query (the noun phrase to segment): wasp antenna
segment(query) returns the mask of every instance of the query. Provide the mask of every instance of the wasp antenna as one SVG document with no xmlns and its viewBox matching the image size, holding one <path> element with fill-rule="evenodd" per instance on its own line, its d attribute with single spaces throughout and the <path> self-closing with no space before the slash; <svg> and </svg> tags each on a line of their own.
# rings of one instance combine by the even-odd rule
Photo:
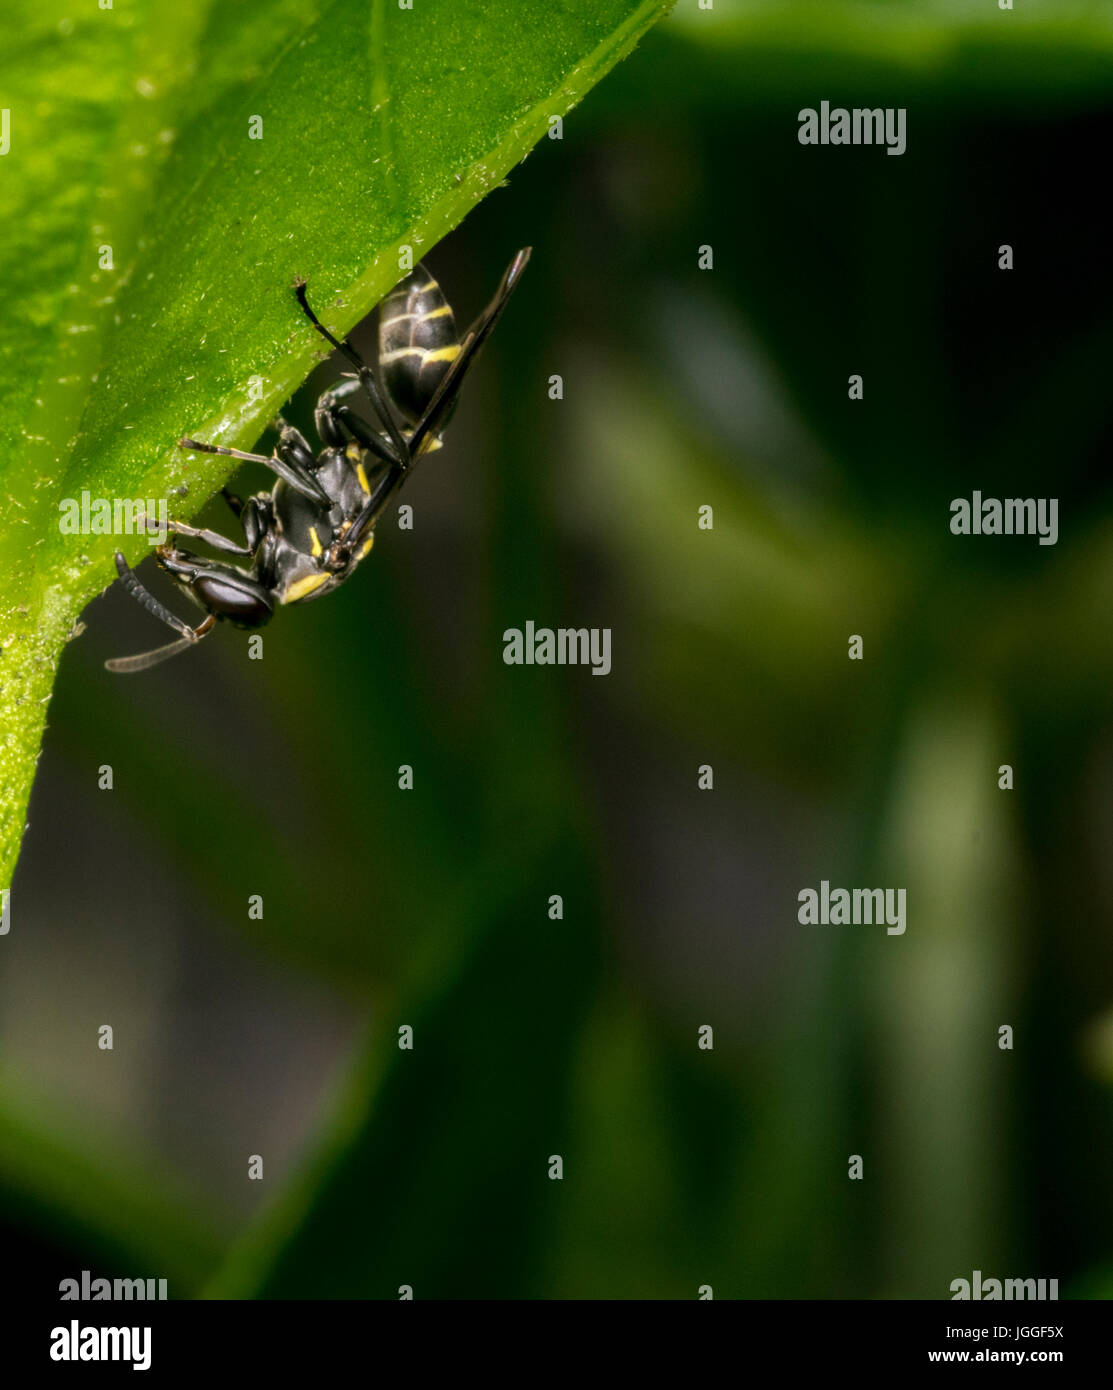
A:
<svg viewBox="0 0 1113 1390">
<path fill-rule="evenodd" d="M 342 343 L 324 326 L 308 303 L 305 280 L 300 279 L 294 282 L 295 294 L 303 311 L 317 331 L 336 349 L 347 354 L 346 344 Z"/>
<path fill-rule="evenodd" d="M 205 442 L 183 437 L 177 441 L 179 447 L 196 451 L 217 454 L 236 458 L 244 461 L 257 462 L 270 465 L 272 460 L 267 457 Z"/>
<path fill-rule="evenodd" d="M 105 665 L 106 669 L 115 673 L 134 673 L 148 669 L 166 660 L 189 647 L 196 645 L 200 637 L 183 637 L 162 647 L 141 654 L 106 660 Z"/>
</svg>

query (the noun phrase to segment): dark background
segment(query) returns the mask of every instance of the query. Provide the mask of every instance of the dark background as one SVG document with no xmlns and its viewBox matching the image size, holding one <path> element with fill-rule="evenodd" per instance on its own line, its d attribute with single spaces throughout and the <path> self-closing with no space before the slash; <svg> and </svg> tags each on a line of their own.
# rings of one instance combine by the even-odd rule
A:
<svg viewBox="0 0 1113 1390">
<path fill-rule="evenodd" d="M 482 308 L 514 250 L 532 243 L 531 266 L 468 387 L 445 444 L 406 488 L 416 529 L 381 523 L 374 554 L 351 584 L 325 601 L 278 614 L 257 662 L 232 630 L 143 677 L 111 677 L 102 661 L 163 640 L 152 620 L 116 590 L 91 606 L 62 664 L 15 889 L 22 911 L 3 980 L 0 1127 L 4 1261 L 26 1290 L 81 1273 L 169 1278 L 172 1295 L 425 1297 L 677 1297 L 944 1298 L 960 1276 L 1058 1278 L 1064 1298 L 1113 1293 L 1110 643 L 1113 535 L 1108 476 L 1112 274 L 1104 209 L 1113 113 L 1110 48 L 1094 27 L 999 27 L 938 6 L 922 29 L 809 23 L 814 11 L 749 28 L 687 8 L 662 26 L 427 259 L 465 323 Z M 614 671 L 503 665 L 502 630 L 527 622 L 612 628 Z M 831 104 L 907 107 L 908 152 L 799 146 L 797 111 Z M 836 885 L 907 887 L 908 931 L 798 925 L 796 894 L 826 878 Z M 950 535 L 950 501 L 984 496 L 1059 498 L 1060 542 Z M 287 412 L 304 429 L 337 368 L 320 367 Z M 264 1182 L 247 1181 L 248 1155 L 264 1156 Z M 394 1046 L 401 1023 L 415 1027 L 414 1052 Z M 864 661 L 847 661 L 849 635 L 864 636 Z M 864 376 L 864 400 L 847 400 L 849 374 Z M 714 791 L 697 790 L 699 765 L 714 766 Z"/>
</svg>

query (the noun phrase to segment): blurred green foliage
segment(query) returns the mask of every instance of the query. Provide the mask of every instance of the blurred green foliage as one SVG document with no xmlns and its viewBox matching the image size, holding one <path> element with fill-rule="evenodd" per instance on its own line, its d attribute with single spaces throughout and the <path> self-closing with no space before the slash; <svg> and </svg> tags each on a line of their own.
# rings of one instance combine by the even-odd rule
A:
<svg viewBox="0 0 1113 1390">
<path fill-rule="evenodd" d="M 34 1057 L 3 1081 L 5 1222 L 50 1243 L 44 1263 L 159 1260 L 179 1293 L 277 1297 L 396 1296 L 691 1297 L 706 1283 L 721 1297 L 941 1297 L 970 1270 L 1059 1279 L 1065 1297 L 1113 1291 L 1108 1021 L 1113 988 L 1108 861 L 1113 533 L 1107 465 L 1113 418 L 1106 387 L 1113 281 L 1100 239 L 1100 165 L 1113 125 L 1113 42 L 1100 5 L 720 4 L 710 13 L 684 0 L 670 19 L 429 258 L 464 320 L 480 306 L 514 246 L 534 244 L 530 271 L 477 370 L 444 449 L 411 485 L 415 531 L 384 525 L 368 572 L 321 606 L 284 615 L 255 664 L 234 635 L 122 691 L 99 665 L 150 631 L 115 595 L 93 607 L 61 670 L 18 899 L 32 915 L 66 843 L 47 823 L 103 761 L 116 768 L 113 818 L 70 816 L 69 852 L 91 862 L 130 953 L 155 915 L 181 919 L 202 957 L 230 936 L 355 1010 L 361 1037 L 265 1208 L 251 1221 L 212 1192 L 169 1197 L 139 1217 L 114 1195 L 122 1170 L 148 1193 L 158 1151 L 133 1133 L 124 1159 L 79 1107 L 54 1120 Z M 820 881 L 908 886 L 907 936 L 797 925 L 796 892 Z M 908 106 L 909 152 L 801 149 L 795 113 L 820 101 Z M 614 674 L 502 665 L 501 632 L 526 620 L 614 628 Z M 1060 544 L 952 537 L 948 504 L 976 487 L 991 496 L 1059 495 Z M 140 827 L 163 847 L 153 898 L 117 903 Z M 265 1085 L 271 1106 L 287 1082 L 229 1052 L 219 1063 L 222 1087 Z M 242 1171 L 252 1138 L 211 1125 L 212 1165 Z M 175 1182 L 196 1186 L 205 1163 L 169 1157 Z M 288 412 L 308 427 L 320 368 Z M 848 634 L 864 633 L 866 661 L 846 661 Z M 247 921 L 242 904 L 263 891 L 266 920 Z M 101 981 L 100 996 L 125 1008 L 130 990 Z M 1016 271 L 996 270 L 1001 243 L 1016 244 Z M 401 763 L 415 767 L 414 792 L 395 790 Z M 1000 764 L 1016 767 L 1015 791 L 997 791 Z M 715 766 L 715 792 L 695 788 L 702 763 Z M 860 405 L 845 396 L 851 371 L 867 383 Z M 716 1050 L 697 1050 L 696 1028 L 711 1023 Z M 847 1182 L 852 1153 L 864 1155 L 866 1180 Z M 1000 1024 L 1016 1028 L 1015 1051 L 997 1049 Z M 396 1048 L 399 1025 L 415 1027 L 414 1052 Z M 552 1153 L 565 1156 L 564 1182 L 546 1179 Z M 696 529 L 697 506 L 710 503 L 715 531 Z M 550 374 L 564 376 L 564 401 L 547 399 Z M 180 1047 L 170 1014 L 157 1042 Z M 21 989 L 50 989 L 28 966 Z"/>
</svg>

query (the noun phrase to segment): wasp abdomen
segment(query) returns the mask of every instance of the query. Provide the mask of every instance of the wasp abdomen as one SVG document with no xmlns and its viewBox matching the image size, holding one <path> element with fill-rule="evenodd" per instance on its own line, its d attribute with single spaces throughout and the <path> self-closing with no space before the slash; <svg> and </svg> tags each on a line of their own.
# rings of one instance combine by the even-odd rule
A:
<svg viewBox="0 0 1113 1390">
<path fill-rule="evenodd" d="M 420 264 L 383 301 L 380 312 L 380 368 L 384 386 L 407 424 L 414 425 L 423 415 L 443 377 L 460 351 L 454 315 L 437 282 L 424 266 Z"/>
</svg>

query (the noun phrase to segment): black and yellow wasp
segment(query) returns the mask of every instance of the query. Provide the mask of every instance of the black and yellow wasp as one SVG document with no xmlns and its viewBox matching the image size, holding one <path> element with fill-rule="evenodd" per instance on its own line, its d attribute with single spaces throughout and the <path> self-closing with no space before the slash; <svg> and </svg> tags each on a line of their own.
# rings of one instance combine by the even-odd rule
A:
<svg viewBox="0 0 1113 1390">
<path fill-rule="evenodd" d="M 269 623 L 276 607 L 317 599 L 346 581 L 373 546 L 374 527 L 422 454 L 440 447 L 440 436 L 454 408 L 464 376 L 500 316 L 530 257 L 526 247 L 512 260 L 491 302 L 460 341 L 453 312 L 434 278 L 420 263 L 387 297 L 380 307 L 379 364 L 382 385 L 348 340 L 340 342 L 322 325 L 307 300 L 304 280 L 294 285 L 298 303 L 316 330 L 355 367 L 356 373 L 318 398 L 314 420 L 324 448 L 316 457 L 306 439 L 290 424 L 278 419 L 279 440 L 271 458 L 184 438 L 179 446 L 264 464 L 278 476 L 273 489 L 243 500 L 224 489 L 223 494 L 243 528 L 244 544 L 211 530 L 171 521 L 169 540 L 155 550 L 158 564 L 207 615 L 196 628 L 179 618 L 141 584 L 119 551 L 114 558 L 121 582 L 134 598 L 180 636 L 174 642 L 144 654 L 110 660 L 105 665 L 114 672 L 142 671 L 197 643 L 222 620 L 249 630 Z M 192 537 L 221 552 L 251 560 L 250 569 L 195 554 L 177 546 L 178 537 Z M 370 427 L 346 402 L 362 392 L 381 428 Z"/>
</svg>

